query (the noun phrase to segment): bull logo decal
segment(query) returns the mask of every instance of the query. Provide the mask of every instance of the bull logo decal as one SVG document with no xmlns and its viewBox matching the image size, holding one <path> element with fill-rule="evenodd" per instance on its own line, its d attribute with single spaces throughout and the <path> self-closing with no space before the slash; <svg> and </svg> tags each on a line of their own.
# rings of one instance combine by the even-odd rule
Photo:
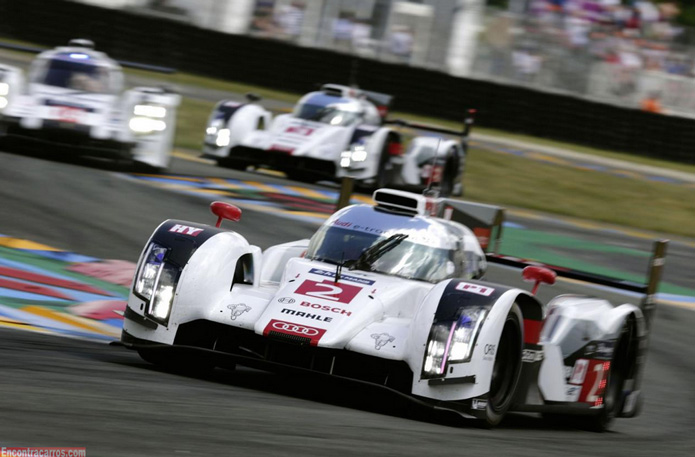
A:
<svg viewBox="0 0 695 457">
<path fill-rule="evenodd" d="M 395 337 L 387 333 L 375 333 L 370 336 L 375 340 L 375 350 L 379 350 L 387 344 L 391 342 L 395 341 Z"/>
<path fill-rule="evenodd" d="M 235 320 L 244 313 L 250 311 L 251 307 L 245 304 L 241 303 L 237 304 L 231 304 L 226 307 L 231 310 L 231 320 Z"/>
</svg>

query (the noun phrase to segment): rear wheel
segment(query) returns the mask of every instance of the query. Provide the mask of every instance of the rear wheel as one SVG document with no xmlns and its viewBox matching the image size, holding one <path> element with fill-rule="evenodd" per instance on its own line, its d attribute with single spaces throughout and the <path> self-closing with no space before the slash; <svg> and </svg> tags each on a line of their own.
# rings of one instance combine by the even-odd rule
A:
<svg viewBox="0 0 695 457">
<path fill-rule="evenodd" d="M 456 177 L 458 170 L 454 158 L 449 158 L 444 166 L 444 170 L 442 174 L 441 182 L 439 184 L 441 197 L 448 197 L 452 195 L 454 191 Z"/>
<path fill-rule="evenodd" d="M 608 430 L 613 420 L 622 408 L 624 399 L 622 394 L 625 382 L 631 375 L 637 349 L 637 339 L 634 319 L 629 319 L 623 327 L 617 341 L 611 361 L 611 365 L 606 380 L 606 386 L 602 397 L 604 406 L 598 414 L 590 416 L 576 416 L 561 414 L 544 414 L 543 417 L 549 422 L 562 424 L 568 426 L 598 432 L 603 432 Z"/>
<path fill-rule="evenodd" d="M 247 170 L 248 164 L 245 162 L 228 157 L 221 157 L 217 159 L 217 165 L 223 167 L 243 171 Z"/>
<path fill-rule="evenodd" d="M 385 143 L 383 147 L 380 155 L 378 167 L 374 185 L 376 189 L 387 187 L 393 183 L 393 166 L 390 162 L 391 153 L 391 149 L 396 147 L 398 143 L 397 139 L 392 136 L 390 136 Z"/>
<path fill-rule="evenodd" d="M 606 382 L 606 386 L 603 395 L 603 408 L 598 415 L 580 418 L 579 425 L 592 431 L 601 432 L 608 430 L 613 420 L 623 407 L 623 390 L 625 383 L 629 376 L 636 349 L 636 330 L 633 319 L 629 319 L 622 328 L 616 344 Z"/>
<path fill-rule="evenodd" d="M 521 372 L 523 336 L 521 327 L 522 315 L 518 305 L 514 304 L 507 317 L 497 346 L 485 417 L 483 421 L 485 426 L 496 426 L 501 422 L 511 405 Z"/>
</svg>

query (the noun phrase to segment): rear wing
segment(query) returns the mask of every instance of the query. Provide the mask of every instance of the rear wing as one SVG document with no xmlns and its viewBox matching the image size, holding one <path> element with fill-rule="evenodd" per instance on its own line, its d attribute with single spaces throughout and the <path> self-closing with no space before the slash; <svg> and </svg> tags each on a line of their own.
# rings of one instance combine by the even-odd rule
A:
<svg viewBox="0 0 695 457">
<path fill-rule="evenodd" d="M 665 262 L 668 240 L 657 240 L 653 242 L 652 253 L 648 267 L 645 282 L 643 283 L 618 279 L 603 275 L 584 272 L 563 267 L 542 264 L 534 261 L 489 253 L 485 255 L 488 262 L 522 269 L 530 265 L 540 265 L 555 271 L 557 276 L 600 285 L 620 290 L 642 294 L 641 308 L 644 314 L 648 328 L 650 326 L 656 304 L 655 295 L 658 289 L 661 279 Z"/>
<path fill-rule="evenodd" d="M 361 90 L 362 94 L 372 103 L 376 106 L 382 119 L 385 119 L 388 114 L 393 100 L 393 96 L 388 94 L 381 93 L 369 91 Z"/>
<path fill-rule="evenodd" d="M 169 67 L 160 66 L 116 59 L 110 58 L 123 67 L 143 70 L 168 74 L 175 73 L 176 69 Z M 45 48 L 23 45 L 0 41 L 0 48 L 23 52 L 33 53 L 37 54 L 54 49 L 52 48 Z"/>
<path fill-rule="evenodd" d="M 440 133 L 448 135 L 460 136 L 462 144 L 466 145 L 472 127 L 474 123 L 476 111 L 475 109 L 469 109 L 464 119 L 463 126 L 461 130 L 452 129 L 436 125 L 399 119 L 394 119 L 385 121 L 386 124 L 393 124 L 398 126 L 427 131 L 435 133 Z"/>
<path fill-rule="evenodd" d="M 442 218 L 460 223 L 471 229 L 476 236 L 484 252 L 489 253 L 497 253 L 499 250 L 505 214 L 504 209 L 498 206 L 453 199 L 444 198 L 439 200 L 439 212 L 437 216 Z"/>
</svg>

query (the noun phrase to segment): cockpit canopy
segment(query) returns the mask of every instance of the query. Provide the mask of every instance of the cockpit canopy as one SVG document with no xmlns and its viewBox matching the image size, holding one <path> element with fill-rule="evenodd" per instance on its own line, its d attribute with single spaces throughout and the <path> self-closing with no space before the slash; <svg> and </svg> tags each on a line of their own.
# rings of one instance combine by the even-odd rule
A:
<svg viewBox="0 0 695 457">
<path fill-rule="evenodd" d="M 466 233 L 462 227 L 426 217 L 397 214 L 366 205 L 347 207 L 330 217 L 312 237 L 306 254 L 307 258 L 352 268 L 361 269 L 411 279 L 433 282 L 437 282 L 450 278 L 471 278 L 480 276 L 484 267 L 483 253 L 467 249 L 464 240 Z"/>
<path fill-rule="evenodd" d="M 30 76 L 30 82 L 91 93 L 106 94 L 112 94 L 121 90 L 122 76 L 119 68 L 112 66 L 88 52 L 76 51 L 72 52 L 67 51 L 55 53 L 49 56 L 40 56 L 34 62 Z"/>
<path fill-rule="evenodd" d="M 293 112 L 294 117 L 306 120 L 323 123 L 335 126 L 351 126 L 357 124 L 378 124 L 380 120 L 377 109 L 367 101 L 360 100 L 321 92 L 314 92 L 303 97 L 296 105 Z"/>
</svg>

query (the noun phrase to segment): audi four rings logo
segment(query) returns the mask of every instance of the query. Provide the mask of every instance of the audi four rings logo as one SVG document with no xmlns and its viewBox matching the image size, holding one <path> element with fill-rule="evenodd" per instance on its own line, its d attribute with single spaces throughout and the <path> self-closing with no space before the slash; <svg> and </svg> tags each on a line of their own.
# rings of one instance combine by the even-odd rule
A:
<svg viewBox="0 0 695 457">
<path fill-rule="evenodd" d="M 318 329 L 306 327 L 301 325 L 294 324 L 283 322 L 277 321 L 272 323 L 272 327 L 277 330 L 294 333 L 310 337 L 319 335 L 320 331 Z"/>
<path fill-rule="evenodd" d="M 295 302 L 296 301 L 292 298 L 288 297 L 283 297 L 278 299 L 278 302 L 284 304 L 291 304 Z"/>
</svg>

